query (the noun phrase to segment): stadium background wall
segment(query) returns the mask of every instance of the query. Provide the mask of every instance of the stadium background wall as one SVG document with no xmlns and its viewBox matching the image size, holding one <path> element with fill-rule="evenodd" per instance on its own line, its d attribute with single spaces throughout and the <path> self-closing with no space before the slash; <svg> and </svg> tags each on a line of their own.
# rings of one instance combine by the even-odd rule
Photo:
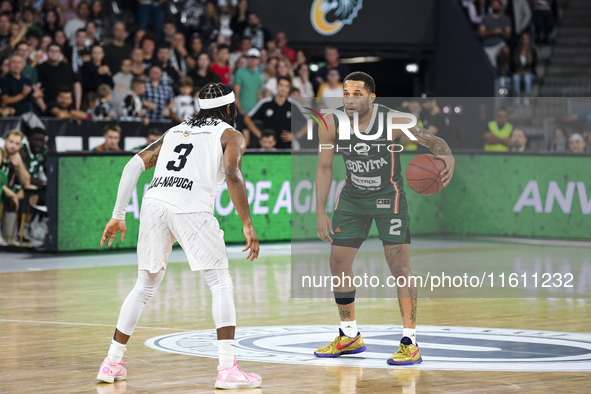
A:
<svg viewBox="0 0 591 394">
<path fill-rule="evenodd" d="M 405 184 L 406 195 L 410 211 L 412 235 L 442 234 L 591 239 L 591 176 L 588 170 L 589 158 L 568 156 L 491 154 L 456 154 L 456 171 L 450 186 L 434 196 L 421 196 L 415 193 Z M 48 249 L 52 251 L 79 251 L 100 249 L 99 242 L 105 224 L 111 216 L 121 172 L 129 158 L 129 153 L 115 154 L 76 154 L 54 154 L 49 157 L 48 172 L 49 181 L 48 201 L 51 217 Z M 246 179 L 253 222 L 261 241 L 282 241 L 312 239 L 316 238 L 315 204 L 312 192 L 317 161 L 315 154 L 247 154 L 243 161 L 243 171 Z M 153 169 L 142 174 L 128 208 L 126 242 L 122 244 L 116 239 L 112 248 L 134 248 L 137 242 L 140 206 L 145 188 L 152 178 Z M 216 202 L 216 214 L 228 243 L 243 242 L 240 219 L 231 204 L 227 190 L 223 188 Z M 331 212 L 345 174 L 342 162 L 338 156 L 335 161 L 333 186 L 326 209 Z M 404 169 L 414 155 L 403 154 L 401 162 Z M 370 234 L 376 236 L 375 225 Z"/>
<path fill-rule="evenodd" d="M 274 32 L 281 31 L 285 32 L 292 44 L 298 48 L 307 44 L 322 43 L 321 47 L 328 44 L 333 45 L 363 48 L 370 46 L 379 48 L 407 46 L 415 49 L 435 44 L 435 0 L 415 0 L 411 1 L 397 0 L 391 0 L 387 2 L 378 2 L 355 0 L 349 2 L 349 8 L 340 16 L 336 15 L 337 9 L 326 12 L 324 17 L 329 24 L 338 23 L 342 28 L 332 32 L 322 32 L 316 29 L 311 22 L 311 14 L 319 2 L 311 0 L 303 1 L 282 2 L 262 0 L 253 0 L 249 2 L 252 9 L 256 9 L 261 19 L 262 24 Z M 397 23 L 391 22 L 395 16 Z"/>
</svg>

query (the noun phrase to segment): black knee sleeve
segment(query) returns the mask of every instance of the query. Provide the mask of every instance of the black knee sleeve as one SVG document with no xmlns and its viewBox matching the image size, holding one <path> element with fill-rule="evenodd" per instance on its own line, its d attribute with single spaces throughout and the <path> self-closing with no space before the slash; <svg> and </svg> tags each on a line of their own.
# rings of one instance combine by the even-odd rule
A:
<svg viewBox="0 0 591 394">
<path fill-rule="evenodd" d="M 349 247 L 357 249 L 359 249 L 362 244 L 365 240 L 364 238 L 354 238 L 352 239 L 333 239 L 332 244 L 334 246 L 338 246 Z"/>
<path fill-rule="evenodd" d="M 348 292 L 339 292 L 335 291 L 334 294 L 336 303 L 339 305 L 347 305 L 353 303 L 355 300 L 356 289 Z"/>
</svg>

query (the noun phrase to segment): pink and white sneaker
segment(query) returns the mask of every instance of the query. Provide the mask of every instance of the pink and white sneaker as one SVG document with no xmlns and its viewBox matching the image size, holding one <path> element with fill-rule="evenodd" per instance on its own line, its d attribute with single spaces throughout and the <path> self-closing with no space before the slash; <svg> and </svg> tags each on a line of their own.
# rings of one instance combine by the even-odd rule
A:
<svg viewBox="0 0 591 394">
<path fill-rule="evenodd" d="M 261 376 L 251 373 L 244 372 L 237 364 L 235 358 L 233 367 L 224 367 L 218 366 L 218 371 L 215 388 L 224 389 L 232 389 L 255 388 L 260 387 L 262 380 Z"/>
<path fill-rule="evenodd" d="M 123 360 L 118 363 L 111 361 L 107 356 L 104 360 L 100 368 L 99 372 L 97 376 L 97 380 L 108 383 L 112 383 L 116 380 L 124 380 L 127 374 L 126 369 L 122 366 L 126 364 Z"/>
</svg>

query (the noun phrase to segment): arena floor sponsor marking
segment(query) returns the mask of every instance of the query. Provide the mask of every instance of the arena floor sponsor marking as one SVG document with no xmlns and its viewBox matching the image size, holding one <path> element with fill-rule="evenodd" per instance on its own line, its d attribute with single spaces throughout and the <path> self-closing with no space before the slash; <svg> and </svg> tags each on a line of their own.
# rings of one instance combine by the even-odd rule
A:
<svg viewBox="0 0 591 394">
<path fill-rule="evenodd" d="M 534 371 L 557 372 L 591 371 L 591 334 L 492 328 L 434 326 L 419 326 L 417 334 L 424 362 L 410 367 L 431 370 L 502 371 Z M 237 327 L 236 332 L 236 347 L 239 360 L 275 363 L 376 368 L 400 368 L 387 365 L 386 360 L 397 348 L 402 330 L 402 326 L 370 325 L 359 326 L 368 351 L 355 355 L 319 359 L 312 354 L 314 350 L 332 341 L 337 333 L 335 326 L 302 325 L 304 326 Z M 217 358 L 216 335 L 215 330 L 203 330 L 163 335 L 147 340 L 145 345 L 158 350 L 195 356 Z"/>
</svg>

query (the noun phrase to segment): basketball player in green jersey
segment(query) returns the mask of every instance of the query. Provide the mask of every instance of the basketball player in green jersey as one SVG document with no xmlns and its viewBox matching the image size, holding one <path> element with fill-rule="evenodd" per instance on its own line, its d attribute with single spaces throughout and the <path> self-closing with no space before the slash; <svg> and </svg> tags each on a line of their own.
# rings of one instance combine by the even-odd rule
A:
<svg viewBox="0 0 591 394">
<path fill-rule="evenodd" d="M 47 152 L 48 149 L 45 142 L 45 137 L 46 135 L 43 129 L 35 128 L 31 132 L 28 138 L 28 142 L 23 142 L 20 152 L 21 157 L 31 177 L 32 183 L 38 186 L 42 186 L 42 182 L 37 180 L 43 170 L 44 172 Z"/>
<path fill-rule="evenodd" d="M 384 248 L 386 261 L 394 278 L 406 277 L 406 286 L 397 288 L 399 305 L 403 323 L 403 332 L 398 351 L 387 360 L 388 365 L 406 365 L 420 363 L 422 359 L 416 339 L 417 290 L 414 283 L 410 283 L 411 269 L 409 251 L 410 240 L 409 217 L 404 191 L 399 154 L 400 148 L 397 144 L 411 141 L 402 130 L 392 130 L 392 141 L 386 141 L 386 129 L 379 140 L 367 141 L 358 138 L 351 130 L 350 140 L 339 140 L 339 119 L 332 113 L 324 116 L 329 129 L 320 129 L 320 149 L 316 183 L 317 209 L 317 231 L 321 239 L 331 243 L 330 266 L 332 275 L 341 278 L 353 278 L 352 264 L 359 248 L 367 236 L 374 219 Z M 374 135 L 378 128 L 380 115 L 384 120 L 385 126 L 388 112 L 396 112 L 382 105 L 375 104 L 375 83 L 372 77 L 362 72 L 353 72 L 344 79 L 343 107 L 336 108 L 347 113 L 353 131 L 354 112 L 358 113 L 358 130 L 362 133 Z M 334 292 L 342 324 L 337 337 L 332 343 L 315 351 L 317 357 L 334 357 L 362 352 L 366 349 L 356 324 L 354 302 L 356 289 L 346 280 Z M 416 138 L 416 142 L 429 148 L 436 157 L 445 163 L 442 178 L 444 186 L 448 185 L 453 174 L 455 161 L 446 142 L 420 127 L 407 128 Z M 333 177 L 332 167 L 335 150 L 334 146 L 339 146 L 338 152 L 342 152 L 346 168 L 346 181 L 336 201 L 332 222 L 326 213 L 326 204 Z M 406 124 L 410 119 L 402 117 L 393 119 L 394 124 Z"/>
</svg>

